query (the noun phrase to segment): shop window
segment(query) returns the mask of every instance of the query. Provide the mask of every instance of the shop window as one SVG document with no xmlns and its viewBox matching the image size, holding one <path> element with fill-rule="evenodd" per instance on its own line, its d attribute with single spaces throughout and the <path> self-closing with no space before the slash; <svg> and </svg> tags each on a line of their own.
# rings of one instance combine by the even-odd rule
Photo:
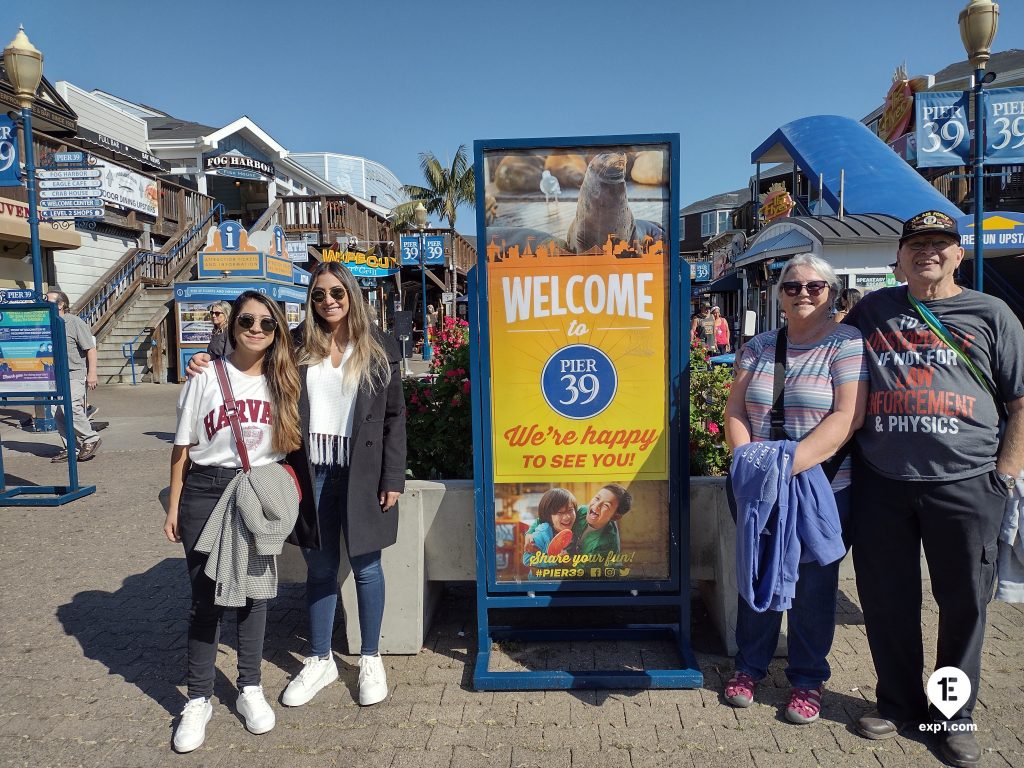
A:
<svg viewBox="0 0 1024 768">
<path fill-rule="evenodd" d="M 712 237 L 728 229 L 731 210 L 718 210 L 706 212 L 701 215 L 701 237 Z"/>
</svg>

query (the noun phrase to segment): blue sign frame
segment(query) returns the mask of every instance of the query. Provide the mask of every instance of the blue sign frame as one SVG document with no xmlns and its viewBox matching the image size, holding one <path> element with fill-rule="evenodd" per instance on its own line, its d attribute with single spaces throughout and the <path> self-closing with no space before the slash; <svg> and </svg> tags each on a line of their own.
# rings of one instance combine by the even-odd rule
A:
<svg viewBox="0 0 1024 768">
<path fill-rule="evenodd" d="M 17 187 L 24 186 L 20 173 L 20 161 L 17 123 L 6 114 L 0 114 L 0 187 Z"/>
<path fill-rule="evenodd" d="M 679 255 L 679 165 L 680 137 L 676 133 L 587 137 L 478 140 L 473 143 L 475 168 L 484 169 L 484 151 L 620 145 L 668 145 L 671 153 L 669 219 L 666 248 L 669 272 L 668 313 L 668 404 L 670 529 L 669 544 L 669 578 L 661 580 L 583 581 L 498 582 L 497 575 L 491 403 L 490 362 L 490 330 L 487 289 L 487 262 L 484 248 L 478 252 L 478 263 L 468 273 L 470 321 L 470 356 L 473 423 L 477 561 L 476 565 L 478 645 L 473 681 L 476 690 L 506 690 L 700 687 L 704 682 L 690 645 L 689 512 L 689 457 L 684 442 L 688 429 L 689 302 L 690 286 L 688 266 L 683 270 Z M 675 643 L 683 668 L 633 671 L 611 670 L 542 670 L 518 672 L 496 672 L 489 669 L 492 640 L 513 638 L 530 641 L 669 639 Z M 550 616 L 543 627 L 491 625 L 490 610 L 511 608 L 597 607 L 619 608 L 662 606 L 678 609 L 678 622 L 660 625 L 624 625 L 602 628 L 550 628 Z M 486 224 L 484 206 L 477 206 L 477 243 L 485 243 Z M 484 197 L 484 173 L 476 174 L 476 198 Z"/>
<path fill-rule="evenodd" d="M 61 406 L 69 416 L 72 410 L 66 334 L 64 324 L 54 303 L 45 301 L 33 291 L 7 291 L 4 298 L 14 298 L 16 303 L 0 303 L 0 312 L 43 311 L 48 313 L 55 371 L 56 391 L 46 390 L 28 391 L 0 394 L 0 405 L 30 405 Z M 68 450 L 68 465 L 69 481 L 67 486 L 6 486 L 2 450 L 0 443 L 0 507 L 15 506 L 59 506 L 95 492 L 96 485 L 80 486 L 78 477 L 77 456 L 74 450 Z M 18 301 L 27 292 L 32 297 L 27 301 Z"/>
</svg>

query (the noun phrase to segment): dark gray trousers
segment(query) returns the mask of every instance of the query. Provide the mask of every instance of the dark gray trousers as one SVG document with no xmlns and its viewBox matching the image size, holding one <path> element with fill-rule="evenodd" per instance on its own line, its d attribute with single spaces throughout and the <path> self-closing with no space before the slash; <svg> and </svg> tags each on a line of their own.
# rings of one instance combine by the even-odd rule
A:
<svg viewBox="0 0 1024 768">
<path fill-rule="evenodd" d="M 853 529 L 853 558 L 866 629 L 878 681 L 876 695 L 880 715 L 894 721 L 944 720 L 944 716 L 932 707 L 929 715 L 923 681 L 922 586 L 919 549 L 923 546 L 939 614 L 936 669 L 948 666 L 960 668 L 972 682 L 971 698 L 949 721 L 970 722 L 977 697 L 987 605 L 993 595 L 998 534 L 1007 496 L 993 471 L 953 482 L 915 482 L 892 480 L 860 464 L 855 468 L 851 517 Z"/>
</svg>

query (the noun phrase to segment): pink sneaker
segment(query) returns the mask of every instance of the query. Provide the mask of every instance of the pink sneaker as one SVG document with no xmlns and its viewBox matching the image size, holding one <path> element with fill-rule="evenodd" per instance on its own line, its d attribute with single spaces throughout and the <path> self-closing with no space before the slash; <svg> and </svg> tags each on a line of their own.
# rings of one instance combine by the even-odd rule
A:
<svg viewBox="0 0 1024 768">
<path fill-rule="evenodd" d="M 822 688 L 820 687 L 810 689 L 793 687 L 791 691 L 790 700 L 786 710 L 786 716 L 789 721 L 799 724 L 807 724 L 816 721 L 819 717 L 821 705 Z"/>
<path fill-rule="evenodd" d="M 726 684 L 724 692 L 726 701 L 733 706 L 743 708 L 749 707 L 753 703 L 754 693 L 757 682 L 751 676 L 744 672 L 736 671 Z"/>
</svg>

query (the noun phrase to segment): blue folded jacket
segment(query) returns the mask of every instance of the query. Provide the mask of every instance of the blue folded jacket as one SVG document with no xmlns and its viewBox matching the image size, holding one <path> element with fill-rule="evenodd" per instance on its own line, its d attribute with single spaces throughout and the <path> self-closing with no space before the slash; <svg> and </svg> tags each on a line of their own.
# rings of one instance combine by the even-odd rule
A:
<svg viewBox="0 0 1024 768">
<path fill-rule="evenodd" d="M 819 465 L 793 477 L 792 468 L 797 442 L 787 441 L 751 442 L 735 450 L 729 477 L 737 506 L 737 529 L 736 552 L 738 589 L 741 597 L 756 611 L 789 609 L 794 598 L 800 563 L 814 561 L 825 566 L 845 556 L 838 511 L 830 485 Z"/>
</svg>

